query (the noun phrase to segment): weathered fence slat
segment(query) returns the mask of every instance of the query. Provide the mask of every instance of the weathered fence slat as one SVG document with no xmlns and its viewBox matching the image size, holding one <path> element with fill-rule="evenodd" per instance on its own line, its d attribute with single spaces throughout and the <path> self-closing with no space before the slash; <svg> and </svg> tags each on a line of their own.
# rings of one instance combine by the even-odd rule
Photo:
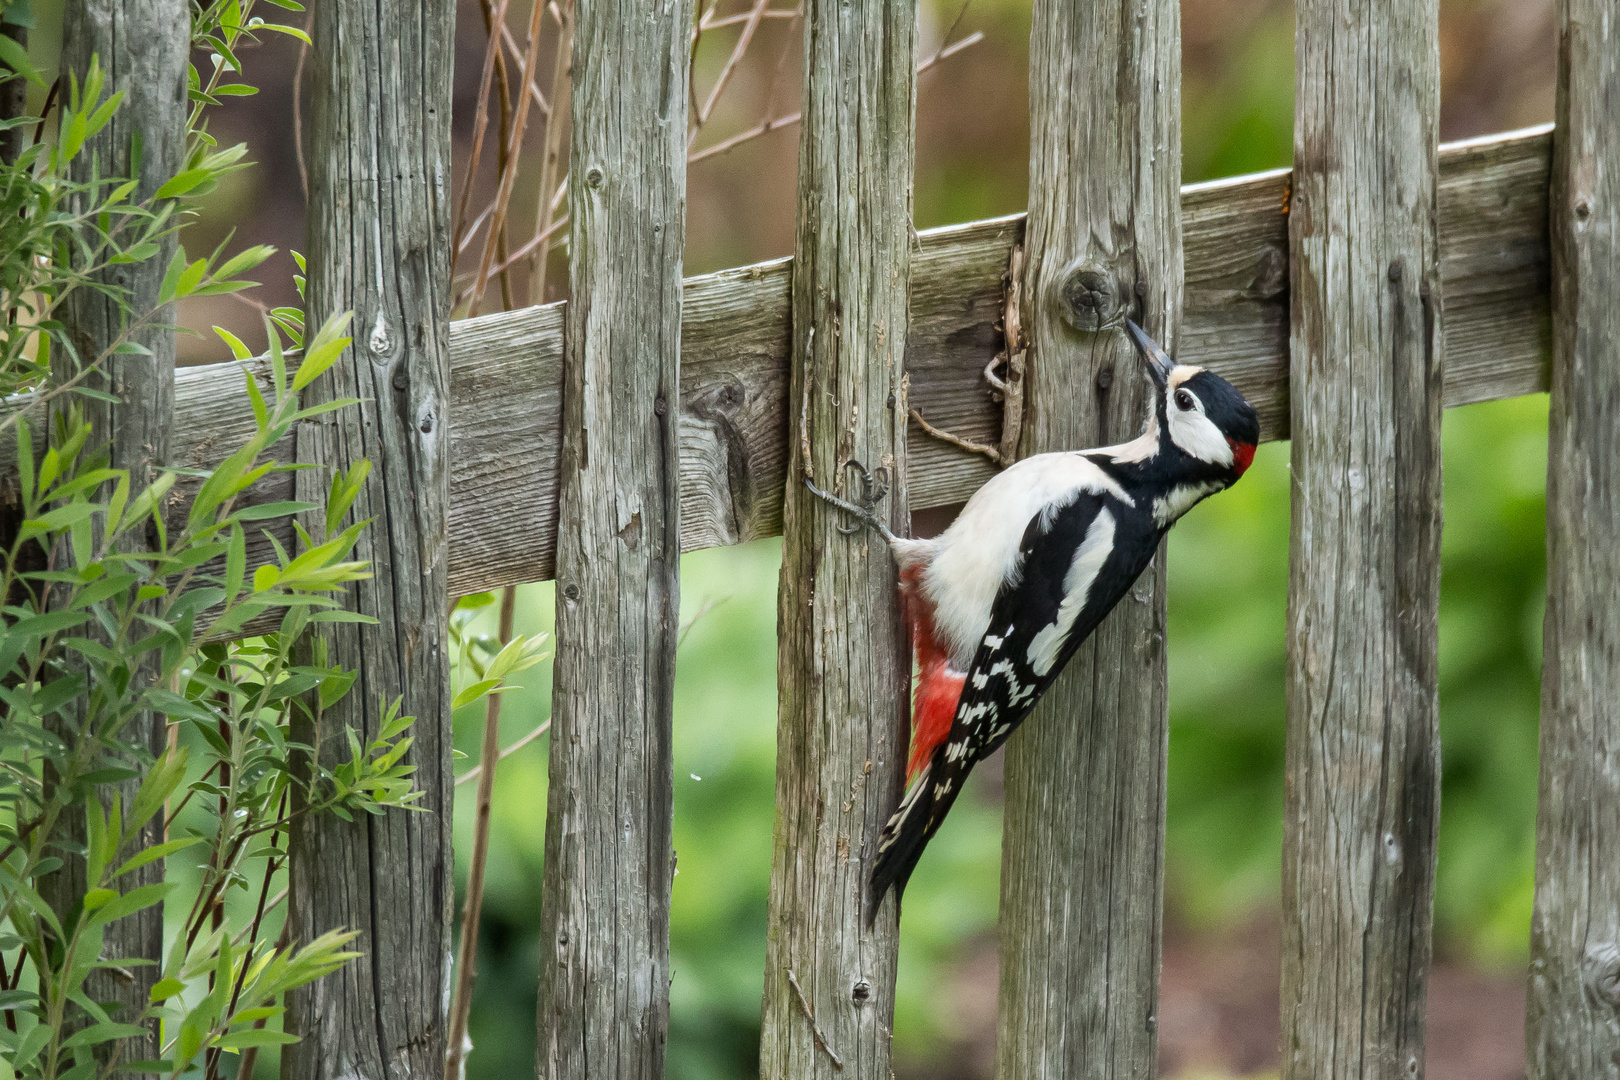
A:
<svg viewBox="0 0 1620 1080">
<path fill-rule="evenodd" d="M 821 487 L 859 498 L 863 488 L 846 461 L 888 470 L 893 482 L 883 514 L 902 536 L 907 525 L 904 367 L 910 273 L 917 14 L 914 0 L 883 0 L 854 6 L 840 0 L 810 0 L 805 11 L 805 69 L 796 254 L 792 275 L 792 369 L 785 506 L 784 553 L 779 590 L 778 709 L 775 831 L 769 903 L 760 1075 L 767 1080 L 833 1079 L 889 1080 L 897 938 L 896 907 L 887 902 L 870 930 L 863 919 L 863 899 L 880 828 L 898 801 L 906 753 L 911 657 L 896 597 L 896 569 L 885 543 L 867 529 L 842 536 L 847 520 L 806 491 L 800 481 L 808 473 Z M 713 395 L 697 399 L 696 409 L 719 410 Z"/>
<path fill-rule="evenodd" d="M 1558 114 L 1551 201 L 1555 337 L 1547 495 L 1548 599 L 1545 619 L 1536 890 L 1529 990 L 1527 1063 L 1530 1080 L 1615 1076 L 1620 1063 L 1620 707 L 1620 398 L 1620 140 L 1614 109 L 1620 97 L 1620 27 L 1607 0 L 1562 0 Z"/>
<path fill-rule="evenodd" d="M 353 310 L 353 344 L 332 369 L 305 390 L 305 403 L 357 396 L 362 403 L 304 424 L 294 433 L 297 460 L 337 469 L 365 457 L 373 466 L 352 511 L 355 520 L 372 519 L 355 556 L 372 562 L 374 577 L 353 587 L 344 605 L 377 619 L 375 625 L 322 625 L 328 659 L 359 673 L 350 695 L 324 713 L 318 753 L 331 764 L 348 758 L 344 724 L 373 739 L 390 704 L 417 718 L 409 754 L 424 813 L 393 813 L 350 823 L 332 817 L 294 818 L 290 840 L 291 926 L 296 942 L 337 927 L 360 930 L 358 961 L 288 999 L 287 1027 L 304 1040 L 283 1050 L 281 1075 L 298 1080 L 440 1076 L 443 1067 L 451 933 L 451 750 L 447 632 L 447 513 L 449 493 L 449 211 L 451 68 L 455 5 L 448 0 L 381 0 L 369 4 L 321 3 L 315 8 L 311 143 L 308 300 L 311 329 L 335 312 Z M 299 496 L 323 504 L 328 477 L 321 469 L 297 472 Z M 323 521 L 305 522 L 318 539 Z M 296 738 L 314 742 L 306 724 Z"/>
<path fill-rule="evenodd" d="M 672 713 L 678 619 L 680 350 L 690 3 L 680 0 L 652 7 L 630 0 L 595 0 L 577 5 L 571 79 L 570 288 L 562 401 L 556 652 L 546 829 L 537 1061 L 544 1080 L 650 1080 L 663 1075 L 669 990 L 668 923 L 672 870 Z"/>
<path fill-rule="evenodd" d="M 1441 525 L 1441 289 L 1436 137 L 1439 112 L 1438 0 L 1304 0 L 1298 5 L 1295 162 L 1291 215 L 1293 516 L 1288 626 L 1288 715 L 1285 841 L 1283 856 L 1282 1075 L 1289 1080 L 1421 1076 L 1439 786 L 1437 639 Z"/>
<path fill-rule="evenodd" d="M 64 7 L 61 69 L 83 83 L 93 57 L 99 59 L 108 94 L 124 93 L 124 104 L 72 165 L 73 179 L 85 183 L 92 174 L 138 179 L 131 201 L 144 201 L 185 166 L 186 68 L 190 40 L 188 11 L 184 0 L 73 0 Z M 58 407 L 80 407 L 94 430 L 94 439 L 107 441 L 111 467 L 128 470 L 135 489 L 153 480 L 158 469 L 169 463 L 169 434 L 174 403 L 175 343 L 171 311 L 165 310 L 133 336 L 150 355 L 108 354 L 88 386 L 117 397 L 117 402 L 78 397 L 58 399 Z M 151 966 L 130 966 L 127 974 L 96 970 L 87 980 L 83 990 L 96 1002 L 125 1004 L 131 1014 L 146 1008 L 163 954 L 163 913 L 160 905 L 107 925 L 102 956 L 115 961 L 145 959 Z M 64 321 L 81 363 L 92 363 L 115 344 L 127 320 L 120 303 L 101 293 L 79 288 L 65 303 Z M 177 239 L 172 234 L 159 243 L 160 252 L 147 261 L 105 271 L 104 277 L 128 290 L 127 304 L 138 318 L 153 309 Z M 61 870 L 47 877 L 44 892 L 59 912 L 72 908 L 86 892 L 84 860 L 70 854 Z M 122 738 L 159 755 L 164 750 L 167 728 L 161 716 L 144 713 L 131 721 Z M 146 1038 L 125 1040 L 120 1054 L 123 1062 L 159 1057 L 156 1024 Z M 161 815 L 127 843 L 125 854 L 162 842 L 164 830 Z M 121 879 L 121 887 L 155 884 L 164 878 L 161 859 Z M 128 807 L 141 783 L 138 779 L 111 786 Z M 66 380 L 78 369 L 58 351 L 53 377 Z M 65 827 L 82 844 L 83 816 L 72 814 Z M 143 549 L 144 532 L 136 531 L 121 542 L 130 550 Z"/>
<path fill-rule="evenodd" d="M 1164 640 L 1164 560 L 1161 556 L 1079 650 L 1025 726 L 1008 742 L 999 939 L 1001 962 L 996 1072 L 1000 1078 L 1151 1076 L 1155 1068 L 1161 911 L 1167 692 Z M 1084 4 L 1036 0 L 1030 45 L 1031 157 L 1023 323 L 1029 336 L 1023 454 L 1127 441 L 1139 433 L 1152 405 L 1152 390 L 1120 324 L 1135 317 L 1170 350 L 1180 346 L 1182 243 L 1180 205 L 1180 26 L 1177 0 Z"/>
<path fill-rule="evenodd" d="M 552 578 L 555 555 L 563 303 L 458 322 L 451 329 L 451 595 Z M 688 279 L 683 304 L 681 459 L 683 550 L 723 546 L 780 534 L 788 445 L 789 259 Z M 1551 136 L 1545 129 L 1451 146 L 1441 156 L 1442 275 L 1447 299 L 1446 405 L 1451 406 L 1545 390 L 1548 349 L 1546 203 Z M 1185 310 L 1178 354 L 1227 376 L 1258 405 L 1264 440 L 1288 437 L 1287 171 L 1186 187 L 1182 201 L 1186 256 Z M 906 357 L 911 401 L 932 422 L 979 441 L 996 441 L 1001 413 L 986 391 L 982 370 L 1001 347 L 1002 280 L 1012 245 L 1023 235 L 1023 215 L 927 231 L 917 237 Z M 253 424 L 237 363 L 179 370 L 172 459 L 180 466 L 209 468 L 242 443 Z M 912 426 L 908 439 L 911 506 L 919 510 L 962 502 L 992 473 L 989 462 L 936 441 Z M 255 491 L 265 501 L 291 497 L 285 477 L 274 477 Z"/>
</svg>

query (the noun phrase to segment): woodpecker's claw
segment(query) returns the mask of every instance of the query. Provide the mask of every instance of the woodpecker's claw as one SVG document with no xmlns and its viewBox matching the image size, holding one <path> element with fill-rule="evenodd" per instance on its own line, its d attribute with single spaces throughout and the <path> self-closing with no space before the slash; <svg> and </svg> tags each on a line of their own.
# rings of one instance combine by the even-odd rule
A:
<svg viewBox="0 0 1620 1080">
<path fill-rule="evenodd" d="M 852 460 L 845 463 L 846 468 L 854 469 L 860 477 L 862 490 L 859 504 L 845 500 L 818 488 L 807 478 L 803 481 L 810 492 L 829 504 L 857 518 L 859 522 L 877 531 L 888 542 L 893 543 L 898 539 L 874 511 L 874 507 L 887 496 L 890 486 L 890 474 L 886 466 L 871 471 L 858 462 Z M 860 525 L 846 527 L 836 526 L 843 535 L 851 535 L 858 531 Z M 874 485 L 874 471 L 877 480 Z"/>
</svg>

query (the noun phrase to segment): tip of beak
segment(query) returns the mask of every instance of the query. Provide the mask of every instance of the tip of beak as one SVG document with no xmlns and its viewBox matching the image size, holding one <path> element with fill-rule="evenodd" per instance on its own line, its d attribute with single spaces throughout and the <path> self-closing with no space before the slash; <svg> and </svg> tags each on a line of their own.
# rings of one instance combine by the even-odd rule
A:
<svg viewBox="0 0 1620 1080">
<path fill-rule="evenodd" d="M 1127 330 L 1133 342 L 1149 369 L 1149 373 L 1155 383 L 1161 387 L 1165 386 L 1170 372 L 1173 368 L 1173 363 L 1163 349 L 1135 322 L 1127 318 L 1125 321 Z"/>
</svg>

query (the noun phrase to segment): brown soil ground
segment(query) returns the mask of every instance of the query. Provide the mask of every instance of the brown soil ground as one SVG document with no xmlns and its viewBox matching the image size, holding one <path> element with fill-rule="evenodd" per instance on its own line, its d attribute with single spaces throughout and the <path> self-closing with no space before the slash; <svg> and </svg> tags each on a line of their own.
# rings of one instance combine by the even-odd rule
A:
<svg viewBox="0 0 1620 1080">
<path fill-rule="evenodd" d="M 1174 1080 L 1275 1076 L 1279 1068 L 1279 1013 L 1280 925 L 1273 917 L 1213 936 L 1172 927 L 1165 942 L 1160 1017 L 1160 1075 Z M 1523 1032 L 1525 997 L 1523 978 L 1513 973 L 1486 973 L 1442 956 L 1432 971 L 1429 989 L 1426 1076 L 1431 1080 L 1521 1080 L 1524 1076 Z M 993 939 L 974 947 L 953 973 L 951 1007 L 964 1038 L 945 1068 L 900 1074 L 907 1080 L 968 1080 L 993 1076 L 996 958 Z"/>
</svg>

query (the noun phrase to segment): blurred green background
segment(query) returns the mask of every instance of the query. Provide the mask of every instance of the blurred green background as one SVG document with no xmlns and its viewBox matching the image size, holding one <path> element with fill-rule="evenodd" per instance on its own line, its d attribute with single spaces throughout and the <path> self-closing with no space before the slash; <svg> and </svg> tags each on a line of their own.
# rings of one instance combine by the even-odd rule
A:
<svg viewBox="0 0 1620 1080">
<path fill-rule="evenodd" d="M 1276 1070 L 1276 914 L 1281 836 L 1289 476 L 1287 444 L 1265 446 L 1241 485 L 1192 512 L 1170 539 L 1171 730 L 1167 868 L 1168 912 L 1161 1050 L 1166 1075 L 1259 1074 Z M 1430 1080 L 1521 1076 L 1522 978 L 1531 902 L 1542 593 L 1546 399 L 1540 395 L 1451 411 L 1445 416 L 1445 542 L 1441 621 L 1443 804 L 1436 911 L 1439 966 L 1430 996 Z M 755 1075 L 773 810 L 777 542 L 689 555 L 682 563 L 683 612 L 692 623 L 680 652 L 675 725 L 675 840 L 670 1075 L 675 1080 L 731 1080 Z M 996 973 L 994 938 L 999 866 L 1000 759 L 981 767 L 907 891 L 896 1024 L 896 1071 L 903 1079 L 989 1077 Z M 1026 203 L 1028 0 L 972 0 L 952 37 L 982 31 L 984 40 L 923 75 L 918 100 L 916 223 L 922 228 L 1021 210 Z M 1288 164 L 1292 139 L 1293 7 L 1289 0 L 1184 0 L 1184 179 L 1189 182 Z M 546 783 L 544 739 L 507 758 L 499 770 L 468 1075 L 491 1080 L 532 1074 Z M 1553 100 L 1552 0 L 1442 0 L 1443 136 L 1456 139 L 1550 120 Z M 291 123 L 296 46 L 280 40 L 244 57 L 261 95 L 229 101 L 213 122 L 221 142 L 247 141 L 259 166 L 223 183 L 185 241 L 302 247 L 304 212 Z M 687 272 L 699 273 L 791 252 L 798 129 L 790 127 L 690 170 Z M 767 20 L 700 146 L 795 108 L 799 46 L 790 21 Z M 457 38 L 455 130 L 465 153 L 485 40 L 476 3 L 463 0 Z M 506 701 L 501 742 L 513 742 L 549 716 L 549 666 L 541 666 Z M 182 309 L 187 327 L 227 326 L 249 342 L 262 336 L 257 309 L 237 298 L 209 298 Z M 961 0 L 922 0 L 922 52 L 932 52 L 957 20 Z M 548 629 L 553 605 L 549 585 L 522 589 L 519 629 Z M 701 87 L 715 79 L 736 30 L 706 34 L 695 70 Z M 280 255 L 256 300 L 292 303 L 290 259 Z M 458 890 L 470 844 L 472 785 L 462 786 L 457 810 Z M 42 66 L 54 66 L 53 3 L 39 3 L 43 24 L 32 45 Z M 458 748 L 476 757 L 482 712 L 456 716 Z M 222 360 L 210 334 L 181 341 L 190 363 Z M 524 164 L 514 205 L 533 206 L 538 167 Z M 486 168 L 474 206 L 494 187 Z"/>
</svg>

